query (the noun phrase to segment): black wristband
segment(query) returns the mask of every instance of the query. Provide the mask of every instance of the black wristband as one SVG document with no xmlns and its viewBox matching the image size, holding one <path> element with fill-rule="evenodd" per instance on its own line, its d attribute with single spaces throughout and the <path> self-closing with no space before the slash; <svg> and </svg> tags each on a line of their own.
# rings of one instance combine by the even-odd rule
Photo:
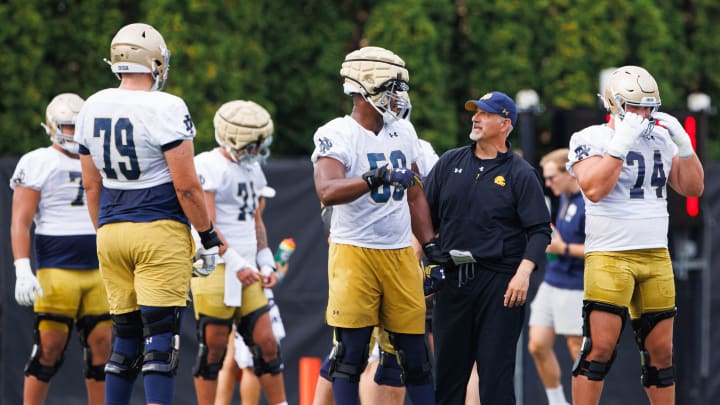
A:
<svg viewBox="0 0 720 405">
<path fill-rule="evenodd" d="M 205 249 L 209 249 L 213 247 L 219 246 L 223 245 L 219 238 L 211 222 L 209 230 L 203 231 L 199 231 L 198 233 L 200 237 L 202 245 Z"/>
<path fill-rule="evenodd" d="M 564 255 L 566 256 L 570 256 L 570 252 L 569 251 L 570 247 L 570 243 L 566 243 L 565 249 L 564 251 Z"/>
</svg>

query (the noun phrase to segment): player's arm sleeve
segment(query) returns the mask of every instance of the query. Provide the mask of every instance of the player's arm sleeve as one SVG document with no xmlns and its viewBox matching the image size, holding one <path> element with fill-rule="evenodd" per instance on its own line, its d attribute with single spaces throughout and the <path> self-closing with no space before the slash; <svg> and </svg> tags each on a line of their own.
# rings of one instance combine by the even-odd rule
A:
<svg viewBox="0 0 720 405">
<path fill-rule="evenodd" d="M 164 152 L 177 146 L 184 140 L 192 140 L 196 134 L 196 130 L 187 107 L 183 100 L 178 97 L 172 96 L 167 105 L 158 107 L 161 114 L 158 120 L 152 123 L 153 126 L 159 126 L 158 130 L 150 130 L 149 133 L 154 137 L 157 144 L 162 145 Z"/>
<path fill-rule="evenodd" d="M 339 128 L 331 122 L 320 128 L 316 132 L 313 137 L 315 147 L 311 157 L 312 162 L 316 163 L 319 158 L 324 157 L 330 157 L 340 161 L 347 169 L 352 164 L 351 160 L 352 154 L 350 150 L 350 144 L 345 134 L 343 134 Z"/>
<path fill-rule="evenodd" d="M 599 136 L 593 136 L 594 126 L 583 130 L 572 135 L 569 143 L 568 162 L 565 167 L 569 173 L 574 176 L 573 167 L 575 163 L 593 156 L 598 156 L 602 157 L 606 151 L 606 147 L 598 142 Z"/>
<path fill-rule="evenodd" d="M 48 168 L 47 162 L 44 162 L 41 155 L 44 150 L 36 150 L 25 155 L 20 159 L 10 180 L 10 188 L 14 190 L 16 186 L 21 186 L 36 190 L 40 190 L 47 178 L 48 174 L 47 170 Z"/>
</svg>

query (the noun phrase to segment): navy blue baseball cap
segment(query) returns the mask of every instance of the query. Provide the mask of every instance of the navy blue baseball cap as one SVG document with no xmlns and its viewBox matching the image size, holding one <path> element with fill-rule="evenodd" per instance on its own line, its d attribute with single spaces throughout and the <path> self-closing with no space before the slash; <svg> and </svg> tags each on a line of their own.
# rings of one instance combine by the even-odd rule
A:
<svg viewBox="0 0 720 405">
<path fill-rule="evenodd" d="M 468 100 L 465 104 L 465 109 L 468 111 L 475 112 L 478 108 L 486 112 L 497 114 L 504 118 L 509 118 L 514 126 L 517 118 L 517 110 L 514 101 L 504 93 L 498 91 L 494 91 L 483 95 L 479 100 Z"/>
</svg>

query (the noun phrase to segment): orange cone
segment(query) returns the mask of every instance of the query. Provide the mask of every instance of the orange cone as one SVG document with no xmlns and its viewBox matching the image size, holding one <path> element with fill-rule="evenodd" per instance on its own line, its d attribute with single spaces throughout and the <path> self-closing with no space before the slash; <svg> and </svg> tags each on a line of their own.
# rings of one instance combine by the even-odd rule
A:
<svg viewBox="0 0 720 405">
<path fill-rule="evenodd" d="M 314 398 L 316 386 L 322 362 L 322 359 L 317 357 L 301 357 L 299 361 L 299 405 L 312 405 Z"/>
</svg>

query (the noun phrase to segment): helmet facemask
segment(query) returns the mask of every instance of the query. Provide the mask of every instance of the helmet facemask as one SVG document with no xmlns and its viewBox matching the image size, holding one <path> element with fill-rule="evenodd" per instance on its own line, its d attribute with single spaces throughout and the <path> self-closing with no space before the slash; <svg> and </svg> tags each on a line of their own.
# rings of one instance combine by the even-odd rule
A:
<svg viewBox="0 0 720 405">
<path fill-rule="evenodd" d="M 254 142 L 248 143 L 239 148 L 235 148 L 227 144 L 222 143 L 216 132 L 215 138 L 218 143 L 228 154 L 233 162 L 240 164 L 249 164 L 261 160 L 261 155 L 264 139 L 260 138 Z"/>
<path fill-rule="evenodd" d="M 410 109 L 410 104 L 407 98 L 398 93 L 409 91 L 409 86 L 406 82 L 402 80 L 400 73 L 398 73 L 398 77 L 387 81 L 376 88 L 374 93 L 367 93 L 363 94 L 364 97 L 383 118 L 384 123 L 391 123 L 399 119 L 403 119 L 408 116 Z"/>
<path fill-rule="evenodd" d="M 264 139 L 261 145 L 258 153 L 257 160 L 262 164 L 266 163 L 266 162 L 269 157 L 271 153 L 270 148 L 273 140 L 273 136 L 271 135 Z"/>
</svg>

